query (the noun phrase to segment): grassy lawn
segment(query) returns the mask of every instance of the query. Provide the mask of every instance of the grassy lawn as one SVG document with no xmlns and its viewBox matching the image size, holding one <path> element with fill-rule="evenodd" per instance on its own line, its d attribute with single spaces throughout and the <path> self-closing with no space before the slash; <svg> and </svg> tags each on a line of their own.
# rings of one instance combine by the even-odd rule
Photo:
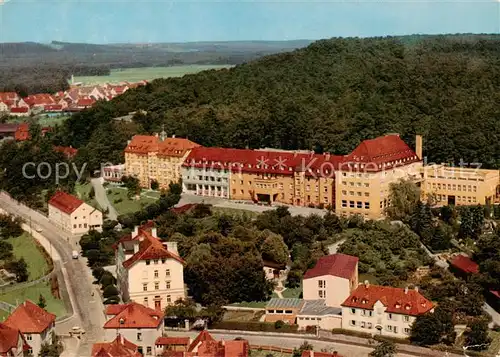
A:
<svg viewBox="0 0 500 357">
<path fill-rule="evenodd" d="M 92 188 L 92 184 L 90 182 L 86 182 L 84 183 L 76 183 L 75 186 L 75 192 L 76 196 L 90 205 L 95 208 L 100 209 L 101 209 L 95 198 L 89 198 L 89 194 Z"/>
<path fill-rule="evenodd" d="M 136 82 L 143 80 L 152 80 L 158 78 L 181 77 L 187 74 L 194 74 L 206 70 L 228 68 L 233 67 L 226 65 L 180 65 L 182 66 L 160 67 L 130 68 L 122 69 L 117 69 L 111 70 L 111 74 L 108 76 L 75 76 L 74 78 L 75 82 L 81 82 L 86 85 L 92 84 L 111 83 L 117 83 L 125 81 Z"/>
<path fill-rule="evenodd" d="M 127 195 L 127 190 L 125 189 L 113 187 L 107 187 L 107 195 L 110 202 L 114 207 L 118 214 L 124 214 L 136 212 L 140 210 L 145 206 L 156 201 L 157 199 L 145 196 L 140 196 L 140 200 L 133 199 L 129 199 Z"/>
<path fill-rule="evenodd" d="M 255 321 L 253 322 L 259 321 L 262 316 L 264 315 L 264 311 L 227 311 L 224 315 L 224 321 L 233 321 L 246 322 Z"/>
<path fill-rule="evenodd" d="M 4 321 L 8 316 L 9 314 L 7 311 L 0 309 L 0 321 Z"/>
<path fill-rule="evenodd" d="M 490 336 L 492 339 L 492 341 L 488 350 L 488 352 L 492 354 L 493 355 L 497 355 L 500 350 L 500 332 L 490 331 Z"/>
<path fill-rule="evenodd" d="M 16 238 L 10 238 L 6 240 L 13 245 L 13 254 L 18 259 L 22 257 L 24 258 L 28 266 L 29 278 L 30 281 L 35 280 L 43 276 L 48 272 L 49 266 L 40 249 L 35 239 L 25 232 L 20 236 Z"/>
<path fill-rule="evenodd" d="M 211 208 L 214 213 L 225 214 L 235 216 L 245 216 L 245 215 L 251 218 L 255 218 L 260 214 L 257 212 L 249 211 L 249 210 L 230 208 L 220 207 L 216 207 L 212 206 Z"/>
<path fill-rule="evenodd" d="M 364 283 L 365 280 L 368 280 L 370 284 L 378 284 L 378 281 L 376 277 L 370 274 L 366 273 L 360 273 L 358 279 L 360 283 Z"/>
<path fill-rule="evenodd" d="M 282 291 L 283 298 L 299 298 L 299 297 L 302 292 L 302 286 L 298 286 L 300 287 L 289 289 L 287 288 L 286 290 Z"/>
<path fill-rule="evenodd" d="M 253 308 L 265 308 L 266 304 L 267 306 L 267 301 L 259 302 L 253 301 L 255 302 L 244 302 L 231 304 L 230 306 L 246 307 Z"/>
<path fill-rule="evenodd" d="M 50 286 L 50 282 L 43 282 L 36 285 L 23 289 L 21 289 L 5 293 L 6 294 L 0 294 L 0 300 L 9 303 L 13 305 L 19 304 L 28 299 L 34 302 L 34 303 L 38 302 L 40 294 L 43 295 L 46 300 L 47 304 L 46 310 L 59 316 L 63 316 L 66 312 L 63 301 L 58 299 L 54 298 L 51 292 Z"/>
</svg>

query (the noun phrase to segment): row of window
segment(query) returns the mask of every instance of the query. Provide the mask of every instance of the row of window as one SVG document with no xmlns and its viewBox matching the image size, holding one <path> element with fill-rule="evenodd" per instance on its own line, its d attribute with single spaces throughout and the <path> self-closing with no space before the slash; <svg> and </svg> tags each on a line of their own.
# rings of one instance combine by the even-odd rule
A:
<svg viewBox="0 0 500 357">
<path fill-rule="evenodd" d="M 454 180 L 460 180 L 477 181 L 484 182 L 484 179 L 482 178 L 474 178 L 470 177 L 468 178 L 464 177 L 448 176 L 442 176 L 428 175 L 429 178 L 449 179 Z"/>
<path fill-rule="evenodd" d="M 148 297 L 144 297 L 143 301 L 143 305 L 145 306 L 149 306 L 148 305 L 149 300 Z M 167 303 L 171 303 L 172 301 L 172 299 L 171 295 L 166 295 L 166 301 Z M 160 296 L 155 296 L 155 300 L 157 301 L 162 299 L 161 298 Z"/>
<path fill-rule="evenodd" d="M 361 328 L 373 329 L 373 324 L 370 322 L 361 321 L 359 322 L 355 320 L 350 320 L 350 326 L 355 327 L 355 326 L 359 326 Z M 396 326 L 390 325 L 386 325 L 386 331 L 391 332 L 397 334 L 398 332 L 398 327 Z M 410 328 L 404 328 L 403 330 L 405 334 L 410 334 L 411 330 Z"/>
<path fill-rule="evenodd" d="M 78 224 L 77 226 L 77 224 L 73 224 L 73 227 L 74 229 L 78 228 L 82 228 L 82 224 Z M 87 223 L 84 223 L 83 226 L 83 228 L 87 228 Z"/>
<path fill-rule="evenodd" d="M 157 263 L 158 265 L 160 260 L 158 259 L 154 259 L 153 262 L 153 264 L 157 265 Z M 166 263 L 166 259 L 161 259 L 161 263 L 164 264 Z M 146 265 L 150 265 L 151 260 L 146 260 Z M 166 271 L 166 275 L 170 275 L 170 271 L 168 268 Z"/>
<path fill-rule="evenodd" d="M 354 187 L 363 187 L 367 188 L 371 185 L 367 182 L 363 182 L 365 183 L 359 182 L 351 182 L 347 183 L 346 181 L 342 181 L 342 185 L 346 185 L 349 184 L 349 186 Z"/>
<path fill-rule="evenodd" d="M 475 203 L 477 202 L 477 198 L 474 196 L 456 196 L 456 200 L 457 202 L 468 203 Z M 446 195 L 436 195 L 436 200 L 439 201 L 447 201 L 448 196 Z"/>
<path fill-rule="evenodd" d="M 296 319 L 300 320 L 304 320 L 309 321 L 309 320 L 316 321 L 321 321 L 322 319 L 318 317 L 319 318 L 313 317 L 299 317 Z"/>
<path fill-rule="evenodd" d="M 160 288 L 160 283 L 158 282 L 154 282 L 154 290 L 159 290 Z M 168 281 L 166 282 L 165 283 L 165 289 L 170 289 L 171 287 L 171 283 L 172 282 Z M 143 283 L 143 291 L 148 291 L 148 283 Z"/>
<path fill-rule="evenodd" d="M 267 310 L 267 313 L 270 314 L 275 314 L 273 313 L 280 314 L 293 314 L 293 311 L 291 310 Z"/>
<path fill-rule="evenodd" d="M 363 196 L 368 197 L 370 196 L 369 192 L 363 192 L 359 191 L 355 192 L 356 191 L 350 191 L 342 190 L 342 195 L 348 195 L 353 196 L 357 195 L 358 197 Z"/>
<path fill-rule="evenodd" d="M 147 346 L 146 349 L 146 355 L 152 355 L 152 348 L 151 346 Z M 143 346 L 138 346 L 138 352 L 142 355 L 144 350 Z M 139 334 L 141 333 L 138 333 L 138 341 L 142 341 L 142 333 L 141 336 L 139 340 Z"/>
<path fill-rule="evenodd" d="M 143 273 L 143 279 L 147 279 L 148 277 L 148 270 L 144 270 Z M 154 278 L 159 278 L 159 270 L 154 270 Z M 165 275 L 166 277 L 170 277 L 170 269 L 166 269 L 165 271 Z"/>
<path fill-rule="evenodd" d="M 345 208 L 350 207 L 348 208 L 357 208 L 362 209 L 362 208 L 366 209 L 370 209 L 370 202 L 366 202 L 358 201 L 357 202 L 353 201 L 349 201 L 349 207 L 347 202 L 347 200 L 342 200 L 342 207 Z"/>
<path fill-rule="evenodd" d="M 431 187 L 434 190 L 438 189 L 439 190 L 444 189 L 442 190 L 454 191 L 473 192 L 477 192 L 477 185 L 471 185 L 451 184 L 431 183 L 433 184 L 429 183 L 428 182 L 427 187 L 430 191 Z"/>
</svg>

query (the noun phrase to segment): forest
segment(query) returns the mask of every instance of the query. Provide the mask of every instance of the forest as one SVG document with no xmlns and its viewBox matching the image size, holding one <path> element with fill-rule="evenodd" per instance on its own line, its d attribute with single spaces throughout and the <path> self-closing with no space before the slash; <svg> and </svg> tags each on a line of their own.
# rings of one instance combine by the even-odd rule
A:
<svg viewBox="0 0 500 357">
<path fill-rule="evenodd" d="M 500 168 L 500 126 L 496 125 L 500 116 L 498 83 L 500 79 L 500 36 L 474 36 L 470 35 L 403 38 L 333 39 L 317 41 L 305 48 L 268 56 L 225 70 L 204 72 L 179 78 L 159 79 L 144 87 L 132 90 L 108 103 L 103 103 L 70 119 L 58 137 L 60 144 L 86 147 L 115 116 L 142 109 L 147 111 L 147 115 L 137 115 L 134 119 L 140 133 L 158 132 L 164 124 L 168 134 L 186 137 L 202 145 L 244 148 L 275 147 L 285 149 L 311 149 L 339 154 L 347 154 L 363 140 L 392 132 L 400 133 L 408 144 L 413 145 L 416 132 L 424 136 L 424 154 L 429 162 L 480 162 L 483 168 Z M 125 147 L 126 140 L 111 145 Z"/>
</svg>

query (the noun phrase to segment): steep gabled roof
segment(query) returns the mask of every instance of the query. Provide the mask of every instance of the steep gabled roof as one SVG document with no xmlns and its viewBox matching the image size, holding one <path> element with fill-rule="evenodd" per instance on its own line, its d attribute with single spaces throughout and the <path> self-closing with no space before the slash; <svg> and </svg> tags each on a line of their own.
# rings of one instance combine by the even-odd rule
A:
<svg viewBox="0 0 500 357">
<path fill-rule="evenodd" d="M 116 305 L 116 310 L 112 312 L 117 312 L 121 307 L 121 311 L 119 312 L 112 318 L 104 324 L 104 329 L 126 329 L 149 328 L 157 328 L 162 322 L 164 317 L 163 313 L 149 308 L 134 302 L 126 304 Z"/>
<path fill-rule="evenodd" d="M 48 204 L 68 214 L 70 214 L 73 212 L 85 202 L 69 194 L 62 191 L 57 191 L 51 198 L 48 202 Z"/>
<path fill-rule="evenodd" d="M 138 346 L 129 341 L 119 334 L 114 341 L 110 342 L 97 343 L 93 345 L 91 357 L 143 357 L 137 350 Z"/>
<path fill-rule="evenodd" d="M 350 279 L 356 271 L 357 264 L 359 259 L 356 257 L 338 253 L 319 258 L 314 268 L 307 270 L 303 278 L 306 279 L 322 276 L 328 275 L 335 276 L 347 279 Z"/>
<path fill-rule="evenodd" d="M 187 139 L 183 138 L 175 138 L 171 137 L 169 138 L 165 138 L 165 140 L 159 142 L 158 149 L 158 155 L 162 156 L 173 157 L 181 157 L 185 155 L 187 151 L 201 146 Z"/>
<path fill-rule="evenodd" d="M 0 323 L 0 355 L 4 355 L 13 349 L 17 348 L 18 344 L 20 338 L 24 339 L 21 334 L 18 330 L 8 326 L 4 323 Z"/>
<path fill-rule="evenodd" d="M 200 332 L 200 333 L 191 344 L 188 349 L 188 352 L 193 352 L 202 342 L 209 341 L 214 341 L 215 343 L 215 339 L 211 336 L 207 330 L 204 330 Z"/>
<path fill-rule="evenodd" d="M 365 284 L 360 284 L 342 304 L 343 307 L 359 308 L 368 310 L 372 310 L 376 302 L 380 301 L 386 308 L 385 312 L 392 313 L 415 316 L 424 314 L 434 308 L 433 303 L 427 299 L 416 290 L 412 289 L 405 289 L 385 286 L 381 286 Z"/>
<path fill-rule="evenodd" d="M 474 274 L 479 273 L 479 265 L 467 256 L 460 254 L 459 254 L 452 259 L 450 263 L 452 266 L 460 270 L 465 273 Z"/>
<path fill-rule="evenodd" d="M 27 299 L 23 304 L 19 305 L 8 317 L 4 322 L 8 326 L 24 333 L 39 334 L 48 329 L 55 322 L 56 316 L 53 314 L 46 311 Z"/>
<path fill-rule="evenodd" d="M 135 262 L 142 260 L 167 259 L 170 258 L 176 260 L 182 264 L 184 264 L 184 260 L 174 253 L 169 251 L 165 245 L 157 238 L 152 236 L 152 234 L 145 229 L 140 228 L 139 233 L 136 237 L 132 237 L 127 240 L 140 240 L 139 246 L 139 250 L 130 258 L 123 262 L 123 266 L 127 268 L 131 267 Z"/>
</svg>

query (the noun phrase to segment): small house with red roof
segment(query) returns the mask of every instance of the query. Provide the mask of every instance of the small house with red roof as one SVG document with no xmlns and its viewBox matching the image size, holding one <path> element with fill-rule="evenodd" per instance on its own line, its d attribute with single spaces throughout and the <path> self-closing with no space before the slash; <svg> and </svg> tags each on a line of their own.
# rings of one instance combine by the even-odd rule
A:
<svg viewBox="0 0 500 357">
<path fill-rule="evenodd" d="M 176 242 L 163 242 L 158 238 L 156 228 L 146 225 L 140 227 L 136 227 L 132 233 L 118 241 L 115 246 L 117 281 L 117 285 L 121 293 L 123 301 L 132 301 L 157 310 L 163 311 L 166 306 L 186 297 L 186 290 L 184 285 L 183 270 L 185 262 L 179 255 Z"/>
<path fill-rule="evenodd" d="M 320 299 L 324 300 L 327 306 L 340 308 L 344 301 L 358 285 L 358 258 L 353 256 L 338 253 L 319 258 L 314 267 L 306 271 L 303 277 L 303 299 L 310 300 Z"/>
<path fill-rule="evenodd" d="M 26 342 L 25 338 L 19 330 L 11 327 L 4 323 L 0 323 L 0 356 L 5 357 L 22 357 L 29 352 L 30 346 Z"/>
<path fill-rule="evenodd" d="M 157 339 L 155 343 L 157 353 L 163 350 L 164 352 L 168 351 L 175 352 L 183 352 L 187 351 L 191 341 L 189 337 L 174 337 L 162 336 Z"/>
<path fill-rule="evenodd" d="M 10 108 L 10 116 L 25 117 L 29 116 L 31 115 L 31 111 L 29 107 L 19 106 L 14 106 Z"/>
<path fill-rule="evenodd" d="M 92 348 L 91 357 L 142 357 L 142 355 L 138 350 L 138 346 L 124 338 L 121 334 L 118 334 L 115 339 L 111 342 L 105 342 L 95 343 Z"/>
<path fill-rule="evenodd" d="M 61 228 L 73 234 L 84 234 L 94 229 L 94 230 L 101 231 L 103 221 L 102 212 L 91 206 L 74 196 L 59 190 L 52 196 L 48 202 L 48 218 L 50 220 Z"/>
<path fill-rule="evenodd" d="M 43 343 L 51 343 L 53 334 L 55 331 L 55 322 L 56 316 L 39 307 L 39 306 L 28 300 L 27 300 L 17 307 L 7 318 L 4 322 L 4 324 L 13 329 L 19 330 L 23 335 L 29 347 L 30 353 L 34 356 L 38 356 Z"/>
<path fill-rule="evenodd" d="M 124 340 L 137 346 L 137 350 L 140 354 L 147 355 L 156 355 L 155 344 L 158 338 L 162 336 L 164 328 L 164 315 L 162 311 L 149 308 L 135 302 L 131 302 L 126 304 L 112 305 L 108 305 L 105 310 L 106 322 L 103 327 L 105 332 L 105 341 L 116 341 L 116 335 L 123 336 Z"/>
<path fill-rule="evenodd" d="M 434 308 L 434 304 L 420 293 L 417 288 L 413 289 L 384 286 L 371 285 L 366 281 L 358 286 L 342 304 L 342 328 L 351 330 L 400 338 L 405 338 L 409 337 L 411 331 L 411 327 L 416 318 L 421 315 L 432 312 Z"/>
</svg>

